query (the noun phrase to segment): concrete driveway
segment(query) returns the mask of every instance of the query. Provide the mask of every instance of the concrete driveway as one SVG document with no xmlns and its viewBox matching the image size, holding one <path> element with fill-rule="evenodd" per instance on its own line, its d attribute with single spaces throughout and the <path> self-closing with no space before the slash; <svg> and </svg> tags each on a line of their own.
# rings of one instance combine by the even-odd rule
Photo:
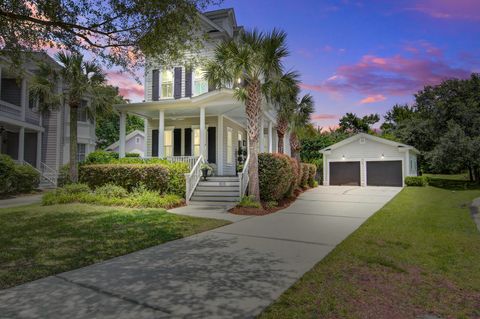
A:
<svg viewBox="0 0 480 319">
<path fill-rule="evenodd" d="M 382 187 L 332 187 L 315 188 L 301 195 L 297 201 L 287 209 L 267 216 L 247 218 L 214 230 L 140 251 L 87 267 L 39 280 L 6 290 L 0 291 L 0 313 L 6 318 L 146 318 L 250 318 L 258 314 L 307 271 L 323 258 L 339 243 L 356 229 L 370 216 L 396 195 L 402 189 Z"/>
</svg>

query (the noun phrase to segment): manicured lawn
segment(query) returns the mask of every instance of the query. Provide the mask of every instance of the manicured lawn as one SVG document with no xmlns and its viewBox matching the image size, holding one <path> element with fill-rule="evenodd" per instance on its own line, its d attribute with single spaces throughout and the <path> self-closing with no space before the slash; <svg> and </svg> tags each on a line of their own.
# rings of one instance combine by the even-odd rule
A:
<svg viewBox="0 0 480 319">
<path fill-rule="evenodd" d="M 77 268 L 159 244 L 201 232 L 227 224 L 228 222 L 219 220 L 195 218 L 170 214 L 161 209 L 131 209 L 80 204 L 65 204 L 67 205 L 44 206 L 36 205 L 5 209 L 0 209 L 0 289 L 6 288 L 61 272 Z"/>
<path fill-rule="evenodd" d="M 419 188 L 405 188 L 398 196 L 368 220 L 365 224 L 338 246 L 264 312 L 259 318 L 416 318 L 430 313 L 443 318 L 480 318 L 480 236 L 469 214 L 468 205 L 472 199 L 480 196 L 480 190 L 453 191 L 431 187 Z"/>
<path fill-rule="evenodd" d="M 464 173 L 460 174 L 425 174 L 423 175 L 431 178 L 435 178 L 449 180 L 468 181 L 469 179 L 468 173 Z"/>
</svg>

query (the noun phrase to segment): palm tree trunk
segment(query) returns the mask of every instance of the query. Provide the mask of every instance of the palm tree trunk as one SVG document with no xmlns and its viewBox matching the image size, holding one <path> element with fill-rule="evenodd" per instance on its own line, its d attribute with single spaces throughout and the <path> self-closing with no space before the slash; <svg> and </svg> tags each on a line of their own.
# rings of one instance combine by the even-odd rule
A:
<svg viewBox="0 0 480 319">
<path fill-rule="evenodd" d="M 73 102 L 70 106 L 70 148 L 69 146 L 70 165 L 69 172 L 71 181 L 74 183 L 78 182 L 78 160 L 77 156 L 78 152 L 77 137 L 77 128 L 78 106 Z"/>
<path fill-rule="evenodd" d="M 277 124 L 277 128 L 278 144 L 278 152 L 283 154 L 284 152 L 284 137 L 288 127 L 288 122 L 286 121 L 282 118 L 280 118 Z"/>
<path fill-rule="evenodd" d="M 246 113 L 248 120 L 248 125 L 247 130 L 249 142 L 249 155 L 250 157 L 248 165 L 249 175 L 249 180 L 248 189 L 249 195 L 253 196 L 256 201 L 260 201 L 259 179 L 258 168 L 258 153 L 259 133 L 260 125 L 259 125 L 261 109 L 261 90 L 259 81 L 249 83 L 247 88 Z"/>
<path fill-rule="evenodd" d="M 291 156 L 291 157 L 296 159 L 299 164 L 300 162 L 300 153 L 299 155 L 300 146 L 298 138 L 295 132 L 291 132 L 290 137 Z"/>
<path fill-rule="evenodd" d="M 284 154 L 284 133 L 279 130 L 277 130 L 278 144 L 278 153 Z"/>
</svg>

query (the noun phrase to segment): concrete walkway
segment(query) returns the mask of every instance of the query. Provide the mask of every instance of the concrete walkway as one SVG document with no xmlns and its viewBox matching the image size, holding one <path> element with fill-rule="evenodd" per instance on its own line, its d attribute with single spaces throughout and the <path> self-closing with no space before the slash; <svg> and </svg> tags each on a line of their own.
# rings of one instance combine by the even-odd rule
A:
<svg viewBox="0 0 480 319">
<path fill-rule="evenodd" d="M 477 228 L 479 231 L 480 233 L 480 198 L 476 198 L 472 203 L 470 207 L 471 209 L 471 214 L 473 219 L 477 226 Z"/>
<path fill-rule="evenodd" d="M 0 202 L 0 208 L 7 208 L 21 206 L 33 204 L 38 203 L 40 203 L 42 198 L 43 194 L 35 194 L 37 195 L 33 195 L 19 196 L 14 198 L 8 199 L 1 199 Z"/>
<path fill-rule="evenodd" d="M 6 290 L 0 292 L 0 314 L 7 318 L 228 318 L 251 318 L 258 314 L 366 220 L 370 216 L 399 192 L 399 188 L 320 187 L 305 193 L 290 207 L 280 212 L 261 217 L 247 218 L 217 229 L 147 249 L 87 267 L 53 276 Z"/>
</svg>

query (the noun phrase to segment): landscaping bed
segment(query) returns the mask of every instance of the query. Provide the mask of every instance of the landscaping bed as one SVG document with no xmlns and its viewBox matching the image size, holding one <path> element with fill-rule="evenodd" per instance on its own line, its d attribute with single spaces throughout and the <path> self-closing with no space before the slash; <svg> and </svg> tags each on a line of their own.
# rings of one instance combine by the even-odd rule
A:
<svg viewBox="0 0 480 319">
<path fill-rule="evenodd" d="M 480 190 L 454 191 L 426 186 L 406 188 L 382 209 L 370 218 L 356 231 L 339 245 L 325 258 L 288 290 L 259 317 L 264 318 L 422 318 L 428 315 L 443 318 L 480 318 L 480 235 L 469 215 L 468 207 L 471 200 L 480 196 Z"/>
<path fill-rule="evenodd" d="M 162 209 L 134 209 L 81 204 L 65 204 L 67 205 L 44 206 L 37 205 L 12 208 L 0 209 L 0 290 L 37 279 L 78 268 L 166 242 L 188 236 L 228 224 L 227 221 L 200 218 L 171 214 Z"/>
</svg>

